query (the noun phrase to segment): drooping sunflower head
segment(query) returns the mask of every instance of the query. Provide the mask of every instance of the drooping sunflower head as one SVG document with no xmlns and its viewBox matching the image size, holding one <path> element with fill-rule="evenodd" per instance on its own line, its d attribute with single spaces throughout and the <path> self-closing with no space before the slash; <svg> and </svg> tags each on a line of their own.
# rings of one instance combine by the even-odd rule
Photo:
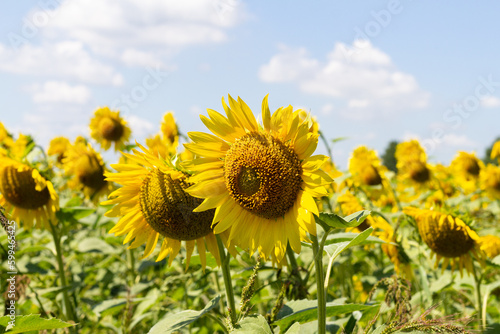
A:
<svg viewBox="0 0 500 334">
<path fill-rule="evenodd" d="M 367 148 L 364 146 L 360 146 L 354 150 L 351 157 L 349 161 L 349 171 L 356 183 L 363 185 L 373 186 L 382 184 L 382 178 L 380 172 L 382 168 L 380 160 L 377 156 L 376 152 Z"/>
<path fill-rule="evenodd" d="M 461 219 L 445 213 L 433 210 L 421 209 L 411 207 L 407 207 L 403 210 L 407 215 L 411 216 L 416 220 L 419 233 L 423 240 L 429 247 L 436 256 L 436 268 L 443 257 L 444 261 L 442 268 L 443 271 L 447 268 L 448 264 L 452 264 L 452 272 L 458 265 L 461 275 L 464 267 L 469 274 L 473 269 L 472 254 L 479 258 L 478 245 L 479 236 Z"/>
<path fill-rule="evenodd" d="M 205 245 L 219 263 L 219 256 L 216 239 L 211 227 L 215 209 L 202 212 L 192 212 L 203 201 L 186 193 L 185 189 L 190 186 L 187 175 L 174 169 L 172 165 L 167 163 L 156 155 L 152 151 L 140 146 L 143 152 L 134 149 L 132 154 L 125 154 L 130 161 L 134 161 L 134 164 L 116 164 L 111 166 L 119 172 L 115 173 L 106 172 L 107 181 L 113 181 L 124 186 L 112 193 L 104 204 L 115 206 L 105 214 L 111 217 L 121 217 L 119 222 L 109 231 L 117 236 L 127 234 L 124 243 L 133 241 L 129 248 L 135 248 L 146 243 L 143 259 L 148 256 L 154 251 L 160 235 L 164 238 L 157 262 L 169 256 L 169 265 L 180 251 L 181 242 L 185 242 L 188 264 L 196 243 L 204 269 L 206 264 L 205 251 Z"/>
<path fill-rule="evenodd" d="M 488 196 L 493 199 L 500 199 L 500 167 L 490 164 L 488 164 L 485 168 L 481 170 L 480 175 L 480 186 L 481 190 L 485 191 Z"/>
<path fill-rule="evenodd" d="M 463 189 L 467 193 L 477 190 L 477 182 L 479 179 L 479 175 L 481 170 L 484 166 L 483 162 L 478 159 L 475 154 L 460 151 L 451 163 L 450 167 L 453 173 L 455 180 Z"/>
<path fill-rule="evenodd" d="M 167 112 L 163 117 L 163 119 L 161 123 L 161 132 L 165 140 L 168 141 L 169 145 L 174 147 L 175 148 L 177 147 L 179 136 L 178 128 L 174 116 L 173 112 Z"/>
<path fill-rule="evenodd" d="M 55 222 L 55 214 L 59 207 L 59 199 L 51 182 L 45 179 L 37 170 L 8 158 L 4 157 L 0 159 L 0 205 L 4 207 L 6 211 L 11 213 L 11 217 L 18 223 L 22 221 L 26 228 L 30 229 L 34 226 L 38 228 L 43 227 L 48 228 L 50 221 Z"/>
<path fill-rule="evenodd" d="M 101 196 L 108 194 L 112 189 L 112 184 L 106 181 L 104 175 L 105 167 L 101 157 L 92 147 L 90 143 L 86 143 L 80 140 L 77 140 L 74 145 L 71 146 L 62 162 L 64 167 L 65 173 L 72 177 L 68 184 L 73 189 L 83 191 L 84 195 L 88 198 L 92 199 L 94 202 L 98 202 Z"/>
<path fill-rule="evenodd" d="M 66 153 L 71 146 L 71 144 L 68 138 L 64 137 L 56 137 L 51 140 L 47 153 L 49 155 L 57 155 L 57 163 L 62 166 L 62 161 L 65 156 Z"/>
<path fill-rule="evenodd" d="M 429 167 L 427 164 L 427 157 L 425 152 L 417 140 L 412 140 L 405 142 L 399 143 L 396 148 L 395 156 L 397 161 L 398 174 L 402 179 L 407 180 L 414 184 L 424 184 L 431 180 L 431 172 Z"/>
<path fill-rule="evenodd" d="M 301 120 L 298 112 L 294 112 L 292 107 L 280 108 L 271 115 L 266 96 L 262 104 L 262 115 L 263 125 L 259 126 L 253 113 L 242 99 L 235 100 L 229 95 L 229 106 L 222 100 L 226 116 L 208 108 L 208 117 L 201 116 L 201 120 L 215 135 L 195 131 L 188 134 L 193 143 L 185 144 L 186 148 L 200 157 L 189 163 L 189 168 L 196 173 L 190 180 L 196 184 L 187 190 L 193 196 L 205 199 L 196 212 L 216 208 L 216 212 L 213 220 L 215 233 L 230 231 L 228 242 L 236 244 L 252 253 L 257 249 L 263 258 L 275 257 L 278 264 L 282 261 L 288 243 L 295 252 L 300 252 L 300 240 L 307 240 L 306 231 L 315 235 L 315 224 L 313 213 L 318 215 L 318 208 L 313 198 L 327 195 L 325 186 L 332 182 L 331 178 L 319 168 L 329 159 L 323 155 L 311 156 L 317 145 L 318 135 L 310 131 L 311 125 L 308 119 Z"/>
<path fill-rule="evenodd" d="M 127 126 L 127 122 L 119 115 L 119 111 L 111 111 L 107 106 L 96 110 L 93 117 L 90 122 L 91 136 L 94 139 L 101 145 L 104 150 L 108 150 L 111 146 L 112 143 L 116 152 L 123 147 L 129 139 L 131 132 L 130 128 Z"/>
</svg>

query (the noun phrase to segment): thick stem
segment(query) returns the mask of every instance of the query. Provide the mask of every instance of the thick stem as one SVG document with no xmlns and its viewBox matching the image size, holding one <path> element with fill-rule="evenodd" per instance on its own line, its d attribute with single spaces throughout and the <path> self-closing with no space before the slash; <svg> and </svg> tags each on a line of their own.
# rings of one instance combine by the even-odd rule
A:
<svg viewBox="0 0 500 334">
<path fill-rule="evenodd" d="M 236 323 L 236 312 L 234 294 L 231 277 L 229 264 L 230 260 L 230 254 L 225 252 L 225 248 L 219 236 L 220 235 L 216 235 L 218 246 L 221 264 L 226 292 L 227 306 L 229 310 L 230 318 L 233 327 Z"/>
<path fill-rule="evenodd" d="M 49 222 L 56 250 L 56 257 L 58 264 L 58 272 L 61 286 L 63 287 L 63 300 L 65 309 L 65 313 L 66 318 L 77 322 L 76 316 L 69 298 L 66 288 L 68 284 L 67 283 L 66 276 L 64 270 L 64 265 L 62 256 L 61 241 L 56 229 L 58 228 L 50 222 Z"/>
<path fill-rule="evenodd" d="M 313 242 L 313 252 L 316 274 L 318 309 L 318 334 L 326 334 L 326 298 L 324 286 L 323 264 L 322 261 L 322 247 L 319 245 L 317 237 L 311 234 L 311 239 Z"/>
<path fill-rule="evenodd" d="M 286 249 L 286 253 L 288 257 L 290 269 L 291 269 L 291 273 L 294 272 L 299 273 L 299 267 L 295 257 L 295 253 L 294 252 L 291 248 L 289 244 L 288 244 Z M 297 276 L 300 278 L 300 275 Z"/>
<path fill-rule="evenodd" d="M 482 303 L 481 290 L 481 283 L 482 277 L 478 277 L 474 263 L 473 266 L 472 264 L 474 280 L 476 285 L 476 293 L 477 297 L 478 311 L 479 317 L 482 317 L 483 313 L 482 307 L 483 307 Z M 483 319 L 483 322 L 485 322 L 485 319 Z M 478 324 L 478 325 L 480 329 L 480 324 Z"/>
</svg>

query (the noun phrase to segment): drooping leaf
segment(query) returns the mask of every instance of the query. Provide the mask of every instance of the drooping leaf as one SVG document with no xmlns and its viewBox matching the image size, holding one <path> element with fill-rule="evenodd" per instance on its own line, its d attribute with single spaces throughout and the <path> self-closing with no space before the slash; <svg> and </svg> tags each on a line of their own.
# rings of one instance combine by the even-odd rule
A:
<svg viewBox="0 0 500 334">
<path fill-rule="evenodd" d="M 205 308 L 200 311 L 189 310 L 183 311 L 179 313 L 173 314 L 168 314 L 151 328 L 148 334 L 167 334 L 177 330 L 195 321 L 214 308 L 219 302 L 221 296 L 217 296 L 208 303 Z"/>
<path fill-rule="evenodd" d="M 325 247 L 324 250 L 330 255 L 331 259 L 335 259 L 338 255 L 347 249 L 354 246 L 362 244 L 370 235 L 373 231 L 373 227 L 372 229 L 371 227 L 360 233 L 354 238 L 350 241 L 346 241 L 338 243 L 331 244 Z"/>
<path fill-rule="evenodd" d="M 363 210 L 352 214 L 345 217 L 342 217 L 336 214 L 332 213 L 320 213 L 319 218 L 324 223 L 328 226 L 332 228 L 342 228 L 355 227 L 359 225 L 370 215 L 370 211 L 366 210 Z"/>
<path fill-rule="evenodd" d="M 37 331 L 70 327 L 75 325 L 55 318 L 48 319 L 40 318 L 40 314 L 32 314 L 30 315 L 17 315 L 15 318 L 14 326 L 8 324 L 11 321 L 10 316 L 6 316 L 0 317 L 0 327 L 6 327 L 8 333 L 25 333 L 31 331 Z"/>
</svg>

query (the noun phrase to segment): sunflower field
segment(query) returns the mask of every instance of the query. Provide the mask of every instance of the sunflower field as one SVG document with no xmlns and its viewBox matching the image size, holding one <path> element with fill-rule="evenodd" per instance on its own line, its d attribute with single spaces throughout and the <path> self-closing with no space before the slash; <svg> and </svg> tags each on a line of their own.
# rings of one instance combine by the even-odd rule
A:
<svg viewBox="0 0 500 334">
<path fill-rule="evenodd" d="M 289 106 L 271 112 L 266 95 L 258 118 L 241 98 L 222 99 L 222 112 L 209 109 L 200 118 L 207 131 L 181 133 L 172 112 L 164 115 L 157 133 L 138 143 L 121 114 L 106 107 L 97 109 L 89 122 L 90 138 L 55 137 L 46 151 L 27 134 L 13 134 L 0 123 L 0 200 L 2 280 L 3 314 L 0 318 L 0 333 L 208 333 L 371 333 L 500 333 L 500 166 L 500 141 L 493 146 L 489 164 L 482 161 L 473 153 L 459 151 L 449 166 L 427 162 L 427 155 L 417 139 L 398 143 L 393 154 L 394 166 L 386 165 L 373 149 L 361 145 L 353 151 L 345 171 L 336 166 L 330 148 L 332 141 L 309 112 Z M 105 161 L 101 155 L 112 149 L 118 161 Z M 328 155 L 315 154 L 318 143 L 324 144 Z"/>
</svg>

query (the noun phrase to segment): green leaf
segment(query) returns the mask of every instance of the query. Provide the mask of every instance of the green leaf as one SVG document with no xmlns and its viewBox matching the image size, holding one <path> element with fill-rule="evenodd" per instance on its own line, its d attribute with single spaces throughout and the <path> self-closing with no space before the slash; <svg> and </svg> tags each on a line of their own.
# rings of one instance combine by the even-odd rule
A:
<svg viewBox="0 0 500 334">
<path fill-rule="evenodd" d="M 261 314 L 256 316 L 252 316 L 244 318 L 239 324 L 237 328 L 230 333 L 243 334 L 271 334 L 273 333 L 270 328 L 265 318 Z"/>
<path fill-rule="evenodd" d="M 219 302 L 221 296 L 217 296 L 208 303 L 202 311 L 187 310 L 176 314 L 168 314 L 161 320 L 154 325 L 147 334 L 164 334 L 171 333 L 195 321 L 214 308 Z"/>
<path fill-rule="evenodd" d="M 61 211 L 71 214 L 73 218 L 77 220 L 80 219 L 84 218 L 88 216 L 96 211 L 96 209 L 83 206 L 78 206 L 80 207 L 71 207 L 61 208 Z"/>
<path fill-rule="evenodd" d="M 359 233 L 347 232 L 342 232 L 340 233 L 330 234 L 327 239 L 325 243 L 325 245 L 330 245 L 330 244 L 353 240 L 355 238 L 359 235 Z M 369 236 L 363 243 L 364 244 L 382 244 L 389 243 L 385 241 L 373 236 Z"/>
<path fill-rule="evenodd" d="M 108 254 L 112 254 L 119 253 L 121 249 L 117 249 L 110 245 L 102 239 L 95 237 L 88 237 L 78 242 L 77 250 L 82 253 L 95 252 L 103 253 Z"/>
<path fill-rule="evenodd" d="M 284 333 L 287 334 L 299 334 L 300 332 L 300 323 L 296 322 Z"/>
<path fill-rule="evenodd" d="M 314 306 L 310 307 L 300 310 L 295 311 L 291 314 L 284 317 L 274 322 L 273 325 L 279 326 L 283 330 L 287 329 L 293 322 L 306 323 L 317 319 L 317 301 L 310 301 L 314 302 Z M 379 305 L 370 306 L 372 305 L 350 304 L 340 305 L 334 302 L 334 304 L 330 303 L 326 303 L 326 316 L 328 317 L 337 316 L 342 314 L 351 313 L 355 311 L 360 311 L 370 309 L 375 307 L 379 307 Z M 287 307 L 290 303 L 288 303 L 283 307 Z"/>
<path fill-rule="evenodd" d="M 104 301 L 96 305 L 92 308 L 93 312 L 99 317 L 114 313 L 115 312 L 126 306 L 127 301 L 128 300 L 124 298 L 120 298 L 118 299 L 113 299 Z M 134 298 L 129 301 L 132 303 L 140 302 L 146 298 Z"/>
<path fill-rule="evenodd" d="M 352 214 L 345 217 L 342 217 L 336 214 L 332 213 L 320 213 L 319 218 L 324 223 L 328 226 L 332 228 L 341 228 L 356 227 L 362 223 L 370 214 L 370 211 L 366 210 L 363 210 Z"/>
<path fill-rule="evenodd" d="M 332 260 L 336 258 L 340 253 L 351 247 L 362 244 L 370 235 L 373 231 L 373 230 L 372 226 L 364 231 L 358 234 L 355 238 L 350 241 L 348 241 L 332 244 L 325 247 L 324 249 L 330 256 Z"/>
<path fill-rule="evenodd" d="M 60 320 L 55 318 L 48 319 L 40 318 L 40 314 L 34 314 L 30 315 L 17 315 L 15 318 L 15 326 L 8 325 L 11 320 L 9 316 L 0 317 L 0 327 L 7 327 L 8 333 L 25 333 L 31 331 L 36 331 L 54 329 L 70 327 L 75 325 Z"/>
</svg>

